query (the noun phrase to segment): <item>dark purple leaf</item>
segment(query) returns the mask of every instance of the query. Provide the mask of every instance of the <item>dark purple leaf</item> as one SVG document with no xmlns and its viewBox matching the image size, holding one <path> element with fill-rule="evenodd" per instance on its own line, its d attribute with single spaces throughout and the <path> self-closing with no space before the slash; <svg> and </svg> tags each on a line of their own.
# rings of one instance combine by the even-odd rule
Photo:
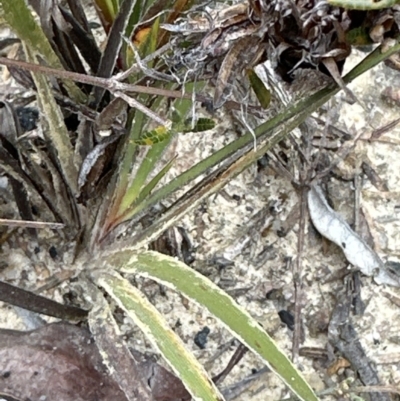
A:
<svg viewBox="0 0 400 401">
<path fill-rule="evenodd" d="M 46 326 L 38 330 L 27 332 L 21 332 L 10 330 L 0 330 L 0 358 L 1 362 L 0 373 L 0 392 L 25 400 L 37 401 L 45 399 L 51 401 L 104 401 L 108 400 L 119 401 L 126 401 L 125 397 L 115 382 L 111 381 L 97 349 L 88 331 L 69 324 L 60 323 Z"/>
<path fill-rule="evenodd" d="M 18 400 L 39 401 L 45 399 L 51 401 L 128 401 L 119 386 L 109 375 L 94 341 L 88 330 L 66 323 L 54 323 L 33 331 L 25 332 L 10 330 L 0 329 L 0 399 L 4 393 Z M 142 375 L 142 380 L 149 385 L 154 401 L 190 401 L 190 395 L 177 377 L 155 362 L 152 357 L 148 357 L 137 351 L 131 351 Z M 135 386 L 134 379 L 130 385 Z"/>
</svg>

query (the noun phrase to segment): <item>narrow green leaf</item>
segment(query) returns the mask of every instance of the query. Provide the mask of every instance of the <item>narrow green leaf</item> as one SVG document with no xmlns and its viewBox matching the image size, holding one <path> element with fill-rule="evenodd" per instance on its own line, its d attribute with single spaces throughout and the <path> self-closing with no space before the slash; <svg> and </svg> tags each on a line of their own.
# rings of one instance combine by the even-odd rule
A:
<svg viewBox="0 0 400 401">
<path fill-rule="evenodd" d="M 191 127 L 184 130 L 184 133 L 189 132 L 201 132 L 213 129 L 215 126 L 215 121 L 209 118 L 199 118 L 196 122 L 193 129 Z"/>
<path fill-rule="evenodd" d="M 151 143 L 152 138 L 156 138 L 158 134 L 153 132 L 150 136 L 146 138 L 147 144 L 141 137 L 144 125 L 144 114 L 135 110 L 135 120 L 130 135 L 130 139 L 127 146 L 127 150 L 124 156 L 122 165 L 120 182 L 117 191 L 119 191 L 123 188 L 127 188 L 125 195 L 118 208 L 118 215 L 123 215 L 131 207 L 133 203 L 138 197 L 149 175 L 162 154 L 172 139 L 172 135 L 164 131 L 166 127 L 158 127 L 159 139 L 163 136 L 163 141 L 158 140 L 158 142 Z M 129 172 L 134 152 L 138 144 L 145 145 L 152 145 L 149 149 L 147 154 L 137 172 L 130 186 L 127 189 Z M 174 103 L 174 107 L 179 116 L 186 116 L 192 104 L 191 100 L 185 99 L 177 99 Z M 194 89 L 195 83 L 190 83 L 185 86 L 185 91 L 190 91 Z M 156 109 L 160 103 L 162 98 L 158 97 L 153 105 L 153 109 Z M 201 89 L 204 85 L 204 82 L 199 82 L 196 87 Z M 145 207 L 146 202 L 142 202 L 140 207 Z M 129 213 L 130 217 L 136 211 L 132 210 Z"/>
<path fill-rule="evenodd" d="M 269 106 L 271 99 L 271 92 L 267 89 L 262 81 L 258 76 L 254 70 L 248 70 L 247 73 L 251 86 L 259 101 L 261 106 L 266 110 Z"/>
<path fill-rule="evenodd" d="M 122 200 L 120 205 L 118 215 L 126 214 L 124 213 L 131 207 L 133 203 L 138 197 L 149 175 L 153 170 L 155 165 L 160 159 L 161 155 L 170 142 L 171 134 L 162 141 L 156 143 L 148 149 L 146 156 L 143 160 L 131 184 L 127 190 Z"/>
<path fill-rule="evenodd" d="M 145 185 L 138 195 L 135 197 L 134 201 L 129 208 L 125 209 L 122 214 L 118 215 L 117 223 L 120 224 L 121 222 L 129 220 L 133 216 L 135 212 L 135 205 L 142 203 L 140 202 L 145 202 L 146 198 L 165 175 L 169 171 L 173 164 L 175 157 L 169 162 L 168 162 L 158 174 L 152 179 L 151 179 L 149 183 Z"/>
<path fill-rule="evenodd" d="M 122 194 L 127 189 L 128 185 L 129 177 L 132 166 L 135 160 L 135 155 L 137 147 L 136 141 L 140 136 L 143 128 L 144 122 L 144 115 L 141 111 L 137 110 L 131 110 L 130 114 L 130 118 L 133 119 L 132 124 L 130 131 L 129 138 L 126 143 L 122 160 L 118 173 L 118 181 L 116 190 L 118 194 Z"/>
<path fill-rule="evenodd" d="M 96 9 L 100 15 L 100 19 L 102 20 L 103 24 L 106 24 L 106 28 L 109 28 L 114 20 L 118 12 L 119 6 L 118 1 L 112 0 L 95 0 L 96 8 Z"/>
<path fill-rule="evenodd" d="M 374 10 L 392 7 L 393 6 L 399 3 L 399 0 L 328 0 L 329 3 L 335 6 L 342 7 L 347 9 L 364 10 Z"/>
<path fill-rule="evenodd" d="M 166 174 L 171 168 L 176 158 L 175 156 L 174 158 L 167 163 L 154 178 L 151 179 L 149 183 L 145 185 L 135 203 L 139 203 L 143 201 L 151 192 L 159 182 Z M 126 216 L 126 220 L 130 218 L 130 214 Z"/>
<path fill-rule="evenodd" d="M 128 280 L 116 273 L 100 273 L 96 281 L 100 286 L 104 288 L 107 292 L 127 314 L 139 327 L 157 350 L 161 353 L 174 372 L 182 381 L 195 400 L 202 401 L 223 401 L 224 399 L 207 374 L 204 369 L 191 353 L 186 350 L 185 346 L 181 340 L 168 325 L 164 318 L 142 293 L 130 284 Z"/>
<path fill-rule="evenodd" d="M 129 22 L 125 33 L 126 37 L 131 38 L 132 35 L 134 31 L 143 15 L 143 11 L 145 6 L 145 1 L 141 0 L 137 0 L 135 7 L 132 14 L 131 14 Z"/>
<path fill-rule="evenodd" d="M 275 343 L 256 321 L 227 294 L 208 279 L 174 258 L 153 251 L 142 252 L 135 254 L 130 250 L 125 250 L 116 252 L 106 257 L 106 263 L 125 273 L 136 274 L 153 279 L 181 293 L 207 309 L 236 337 L 254 352 L 262 357 L 270 367 L 301 400 L 308 401 L 317 401 L 318 399 L 309 385 L 285 354 L 279 349 Z"/>
<path fill-rule="evenodd" d="M 159 33 L 160 22 L 160 18 L 159 17 L 154 20 L 154 21 L 151 26 L 151 29 L 145 40 L 140 47 L 140 52 L 143 58 L 153 53 L 157 48 L 157 41 Z"/>
<path fill-rule="evenodd" d="M 206 171 L 215 166 L 239 150 L 254 142 L 254 134 L 249 132 L 228 144 L 205 159 L 201 161 L 156 191 L 152 193 L 147 201 L 147 207 L 155 204 L 170 194 L 198 177 Z M 282 136 L 282 130 L 278 130 L 279 127 L 283 127 L 286 121 L 295 116 L 303 112 L 310 114 L 316 110 L 329 100 L 333 96 L 341 89 L 336 85 L 329 84 L 324 88 L 313 94 L 303 99 L 286 109 L 281 113 L 258 126 L 254 131 L 257 139 L 267 135 L 270 137 L 271 147 L 276 143 L 282 140 L 290 131 L 286 132 Z M 343 78 L 344 83 L 348 83 L 400 50 L 400 43 L 397 42 L 393 47 L 386 51 L 380 46 L 367 56 Z M 135 213 L 142 212 L 144 205 L 139 205 Z"/>
</svg>

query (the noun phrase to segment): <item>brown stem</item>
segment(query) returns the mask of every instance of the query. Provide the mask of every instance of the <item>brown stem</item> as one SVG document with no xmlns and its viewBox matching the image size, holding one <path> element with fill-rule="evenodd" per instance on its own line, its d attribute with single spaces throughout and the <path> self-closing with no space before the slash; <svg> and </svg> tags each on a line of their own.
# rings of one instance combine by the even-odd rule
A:
<svg viewBox="0 0 400 401">
<path fill-rule="evenodd" d="M 122 83 L 112 78 L 103 78 L 62 70 L 52 68 L 36 64 L 0 57 L 0 65 L 4 65 L 18 68 L 29 71 L 38 72 L 55 76 L 64 79 L 68 79 L 85 84 L 97 86 L 106 89 L 112 93 L 116 91 L 138 93 L 175 98 L 193 99 L 193 93 L 187 93 L 183 94 L 180 90 L 173 90 L 129 84 Z M 241 110 L 242 105 L 236 102 L 230 101 L 226 101 L 225 108 L 233 110 Z M 195 94 L 194 99 L 201 102 L 212 104 L 212 100 L 210 97 L 199 94 Z M 263 111 L 260 107 L 252 106 L 247 106 L 247 112 L 258 115 Z"/>
<path fill-rule="evenodd" d="M 86 318 L 88 312 L 80 308 L 61 304 L 49 299 L 6 283 L 0 281 L 0 300 L 9 304 L 38 313 L 59 318 L 65 320 L 79 321 Z"/>
</svg>

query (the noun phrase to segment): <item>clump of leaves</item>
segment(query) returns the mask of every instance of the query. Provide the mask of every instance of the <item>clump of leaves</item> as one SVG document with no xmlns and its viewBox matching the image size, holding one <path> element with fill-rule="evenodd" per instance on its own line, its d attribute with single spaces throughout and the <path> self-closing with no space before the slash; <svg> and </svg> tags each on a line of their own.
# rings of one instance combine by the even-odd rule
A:
<svg viewBox="0 0 400 401">
<path fill-rule="evenodd" d="M 41 114 L 42 135 L 34 138 L 23 135 L 12 104 L 4 102 L 5 115 L 13 124 L 3 125 L 0 134 L 1 169 L 9 176 L 22 219 L 31 220 L 29 192 L 42 201 L 41 205 L 63 229 L 60 233 L 65 242 L 73 244 L 75 273 L 83 283 L 93 304 L 87 321 L 105 363 L 127 399 L 170 399 L 170 390 L 156 398 L 145 379 L 138 374 L 138 364 L 125 349 L 104 293 L 108 294 L 143 331 L 154 346 L 162 355 L 193 398 L 205 400 L 223 400 L 223 396 L 196 359 L 191 355 L 154 306 L 124 277 L 131 274 L 147 277 L 172 288 L 206 308 L 249 349 L 261 356 L 270 367 L 301 400 L 317 400 L 315 394 L 299 372 L 258 323 L 229 296 L 209 280 L 174 258 L 144 249 L 155 239 L 182 216 L 197 206 L 204 198 L 217 191 L 275 145 L 340 89 L 331 86 L 294 105 L 190 168 L 168 183 L 161 185 L 162 180 L 173 164 L 173 158 L 162 165 L 159 161 L 173 138 L 189 130 L 197 132 L 213 128 L 212 118 L 187 118 L 194 99 L 219 107 L 226 102 L 232 81 L 245 62 L 238 54 L 247 55 L 249 65 L 261 62 L 270 54 L 273 61 L 288 62 L 284 75 L 303 62 L 327 64 L 326 57 L 338 64 L 348 52 L 347 48 L 335 53 L 346 40 L 331 32 L 340 30 L 334 18 L 327 18 L 327 29 L 316 31 L 314 19 L 308 32 L 304 16 L 321 6 L 306 10 L 292 5 L 289 13 L 282 13 L 274 1 L 268 6 L 256 2 L 234 6 L 221 22 L 221 36 L 206 23 L 201 44 L 189 35 L 185 50 L 168 41 L 169 33 L 160 26 L 174 31 L 174 22 L 190 4 L 184 1 L 96 1 L 107 38 L 105 49 L 99 50 L 81 2 L 70 0 L 66 6 L 58 2 L 30 2 L 41 22 L 37 24 L 24 0 L 1 0 L 1 16 L 22 42 L 21 60 L 0 59 L 1 63 L 9 66 L 14 78 L 34 91 Z M 207 64 L 211 55 L 220 61 L 215 98 L 199 93 L 204 86 L 197 74 L 185 73 L 185 80 L 178 79 L 180 64 L 198 66 L 193 51 L 204 54 L 206 48 Z M 12 303 L 57 317 L 80 320 L 89 313 L 79 308 L 63 308 L 28 291 Z M 379 48 L 342 80 L 345 84 L 400 49 L 396 45 L 383 53 Z M 168 208 L 154 214 L 151 208 L 188 183 L 187 192 Z M 129 240 L 119 240 L 116 229 L 128 221 L 135 229 Z M 316 34 L 321 33 L 324 56 L 316 52 Z M 297 50 L 308 43 L 313 43 L 304 61 Z M 242 33 L 237 41 L 226 38 L 232 29 Z M 4 285 L 2 294 L 23 294 Z M 258 96 L 267 105 L 266 91 L 261 91 Z M 241 104 L 229 101 L 229 107 L 240 110 Z M 10 387 L 16 397 L 26 393 Z M 172 99 L 165 110 L 163 99 Z M 32 229 L 38 228 L 40 223 L 30 222 Z M 280 42 L 273 41 L 275 36 L 285 38 Z M 260 82 L 250 74 L 252 82 Z M 265 48 L 267 41 L 274 46 Z M 253 139 L 258 141 L 254 151 Z"/>
</svg>

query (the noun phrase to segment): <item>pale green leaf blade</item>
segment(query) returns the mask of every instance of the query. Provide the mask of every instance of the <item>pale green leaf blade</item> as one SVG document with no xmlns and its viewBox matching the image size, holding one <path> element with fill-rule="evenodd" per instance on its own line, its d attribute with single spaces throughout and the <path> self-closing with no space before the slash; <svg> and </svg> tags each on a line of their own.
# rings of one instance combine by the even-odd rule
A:
<svg viewBox="0 0 400 401">
<path fill-rule="evenodd" d="M 168 133 L 165 137 L 163 136 L 166 131 L 165 130 L 160 132 L 163 137 L 159 142 L 153 144 L 148 150 L 146 156 L 143 160 L 136 174 L 134 179 L 126 191 L 120 204 L 118 214 L 120 215 L 125 214 L 127 210 L 131 208 L 132 204 L 138 199 L 146 181 L 153 170 L 155 165 L 160 159 L 161 155 L 169 144 L 171 139 L 171 134 Z"/>
<path fill-rule="evenodd" d="M 400 1 L 396 0 L 376 0 L 378 1 L 372 0 L 327 0 L 332 5 L 348 9 L 363 10 L 374 10 L 392 7 Z"/>
<path fill-rule="evenodd" d="M 168 325 L 164 318 L 147 299 L 141 292 L 134 287 L 125 279 L 117 273 L 105 273 L 100 273 L 96 281 L 100 286 L 104 288 L 107 292 L 138 326 L 152 343 L 155 348 L 158 349 L 175 373 L 182 381 L 192 396 L 194 400 L 211 401 L 223 401 L 224 399 L 203 368 L 191 353 L 187 351 L 182 341 L 173 331 Z"/>
<path fill-rule="evenodd" d="M 171 168 L 172 167 L 175 160 L 176 160 L 176 156 L 168 162 L 150 181 L 149 183 L 144 186 L 139 195 L 136 201 L 138 203 L 145 201 L 146 197 L 149 195 L 159 182 L 167 173 Z M 128 213 L 126 219 L 129 219 L 131 217 L 131 213 Z"/>
<path fill-rule="evenodd" d="M 171 257 L 150 251 L 135 254 L 129 249 L 111 254 L 106 258 L 106 262 L 121 271 L 127 273 L 136 274 L 153 279 L 181 293 L 207 309 L 236 337 L 254 352 L 262 357 L 268 365 L 302 401 L 317 401 L 318 399 L 309 385 L 285 354 L 279 349 L 275 343 L 256 321 L 227 294 L 208 279 L 179 261 Z"/>
</svg>

